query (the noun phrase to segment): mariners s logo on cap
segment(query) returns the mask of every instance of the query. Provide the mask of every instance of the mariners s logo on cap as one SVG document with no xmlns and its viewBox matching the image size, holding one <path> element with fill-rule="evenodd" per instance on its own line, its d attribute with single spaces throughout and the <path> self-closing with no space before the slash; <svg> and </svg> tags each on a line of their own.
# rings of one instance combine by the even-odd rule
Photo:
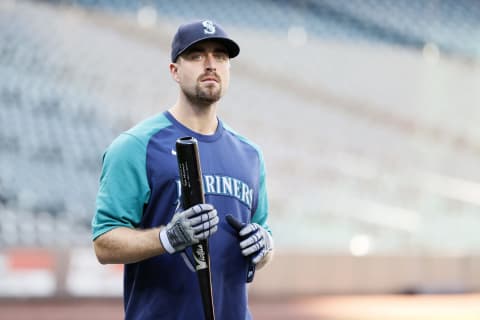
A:
<svg viewBox="0 0 480 320">
<path fill-rule="evenodd" d="M 213 34 L 217 31 L 216 30 L 215 26 L 213 22 L 209 20 L 206 20 L 202 22 L 202 24 L 204 27 L 204 33 L 207 34 Z"/>
</svg>

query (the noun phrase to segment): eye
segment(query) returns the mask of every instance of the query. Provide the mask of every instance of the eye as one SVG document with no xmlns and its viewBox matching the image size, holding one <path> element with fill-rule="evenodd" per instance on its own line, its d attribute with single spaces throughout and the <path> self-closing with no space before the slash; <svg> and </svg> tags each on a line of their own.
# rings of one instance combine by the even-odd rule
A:
<svg viewBox="0 0 480 320">
<path fill-rule="evenodd" d="M 189 57 L 190 57 L 191 60 L 196 61 L 200 61 L 202 60 L 204 55 L 198 52 L 193 52 L 195 53 L 191 53 Z"/>
<path fill-rule="evenodd" d="M 223 62 L 228 61 L 229 57 L 227 53 L 225 52 L 216 52 L 215 51 L 214 56 L 217 61 Z"/>
</svg>

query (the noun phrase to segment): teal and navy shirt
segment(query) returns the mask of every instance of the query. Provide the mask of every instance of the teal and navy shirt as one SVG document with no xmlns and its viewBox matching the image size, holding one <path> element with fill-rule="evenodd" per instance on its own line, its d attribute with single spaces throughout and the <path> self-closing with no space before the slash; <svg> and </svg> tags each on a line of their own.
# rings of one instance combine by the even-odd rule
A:
<svg viewBox="0 0 480 320">
<path fill-rule="evenodd" d="M 270 230 L 267 224 L 268 210 L 264 160 L 258 147 L 220 122 L 214 135 L 201 135 L 190 130 L 177 121 L 170 113 L 164 112 L 142 122 L 117 137 L 107 149 L 105 153 L 96 204 L 96 212 L 92 222 L 93 239 L 117 227 L 143 229 L 166 225 L 171 219 L 177 208 L 180 197 L 180 187 L 175 147 L 176 140 L 181 137 L 192 136 L 198 140 L 206 203 L 212 204 L 217 209 L 220 220 L 218 231 L 209 238 L 210 258 L 215 312 L 218 319 L 243 320 L 251 318 L 248 308 L 246 282 L 248 260 L 241 254 L 237 234 L 226 221 L 225 216 L 231 214 L 245 223 L 255 222 Z M 164 254 L 136 263 L 125 265 L 124 278 L 124 302 L 126 319 L 198 319 L 204 315 L 196 274 L 190 270 L 181 255 L 177 254 Z"/>
</svg>

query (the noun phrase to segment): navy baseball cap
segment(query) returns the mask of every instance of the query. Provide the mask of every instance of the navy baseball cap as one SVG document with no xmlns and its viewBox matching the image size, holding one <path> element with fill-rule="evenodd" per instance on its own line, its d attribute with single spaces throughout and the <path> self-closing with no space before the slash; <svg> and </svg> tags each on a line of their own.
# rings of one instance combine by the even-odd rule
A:
<svg viewBox="0 0 480 320">
<path fill-rule="evenodd" d="M 220 41 L 226 48 L 230 58 L 234 58 L 239 54 L 240 50 L 239 46 L 233 40 L 229 38 L 225 31 L 217 24 L 209 20 L 205 20 L 181 25 L 178 29 L 172 42 L 171 58 L 172 62 L 176 62 L 177 58 L 191 46 L 201 41 L 210 39 Z"/>
</svg>

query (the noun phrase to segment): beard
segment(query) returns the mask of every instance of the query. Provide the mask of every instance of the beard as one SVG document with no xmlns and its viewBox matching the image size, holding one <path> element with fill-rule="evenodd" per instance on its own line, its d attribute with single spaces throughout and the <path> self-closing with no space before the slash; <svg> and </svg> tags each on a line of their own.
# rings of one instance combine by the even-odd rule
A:
<svg viewBox="0 0 480 320">
<path fill-rule="evenodd" d="M 203 86 L 198 82 L 193 90 L 189 90 L 185 88 L 182 90 L 184 94 L 191 103 L 195 105 L 204 106 L 208 106 L 218 101 L 222 96 L 222 86 L 219 81 L 218 86 Z"/>
</svg>

